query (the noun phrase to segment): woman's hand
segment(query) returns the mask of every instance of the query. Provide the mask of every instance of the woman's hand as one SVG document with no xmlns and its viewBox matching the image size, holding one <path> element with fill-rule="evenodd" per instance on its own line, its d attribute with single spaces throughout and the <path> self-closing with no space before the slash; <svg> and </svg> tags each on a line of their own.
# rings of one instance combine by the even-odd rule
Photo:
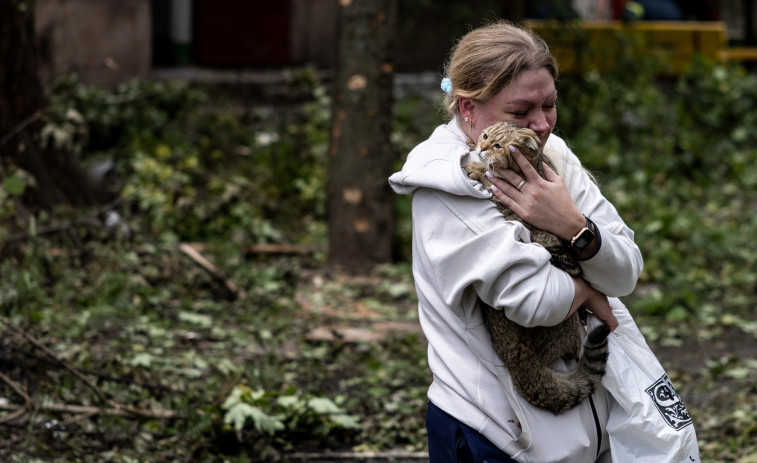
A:
<svg viewBox="0 0 757 463">
<path fill-rule="evenodd" d="M 597 318 L 610 327 L 613 332 L 619 325 L 617 318 L 612 314 L 612 309 L 606 296 L 589 285 L 586 281 L 581 278 L 573 278 L 575 289 L 574 299 L 569 313 L 566 319 L 582 306 L 594 314 Z"/>
<path fill-rule="evenodd" d="M 585 226 L 585 218 L 572 201 L 566 186 L 562 180 L 546 163 L 543 167 L 546 178 L 542 178 L 524 156 L 515 147 L 510 147 L 513 158 L 521 169 L 523 176 L 510 169 L 496 170 L 496 174 L 489 178 L 493 184 L 492 191 L 495 197 L 525 221 L 537 228 L 551 232 L 563 240 L 569 240 Z"/>
</svg>

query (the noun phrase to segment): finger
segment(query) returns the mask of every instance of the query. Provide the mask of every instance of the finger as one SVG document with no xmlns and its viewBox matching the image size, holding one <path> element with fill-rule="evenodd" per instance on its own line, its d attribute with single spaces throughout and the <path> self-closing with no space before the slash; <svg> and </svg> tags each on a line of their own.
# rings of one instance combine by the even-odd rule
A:
<svg viewBox="0 0 757 463">
<path fill-rule="evenodd" d="M 516 213 L 515 208 L 517 204 L 512 196 L 518 193 L 514 186 L 513 186 L 507 181 L 493 175 L 489 177 L 492 184 L 491 189 L 492 194 L 501 202 Z"/>
<path fill-rule="evenodd" d="M 515 188 L 525 179 L 523 177 L 511 169 L 507 169 L 494 168 L 495 173 L 497 173 L 493 177 L 499 180 L 504 186 L 505 182 L 508 186 Z M 502 179 L 507 180 L 503 183 Z"/>
<path fill-rule="evenodd" d="M 546 180 L 551 181 L 552 181 L 560 176 L 545 162 L 542 162 L 542 165 L 545 177 Z"/>
<path fill-rule="evenodd" d="M 498 200 L 504 204 L 509 207 L 509 204 L 512 200 L 508 194 L 514 194 L 513 187 L 506 181 L 492 174 L 487 171 L 487 177 L 489 177 L 491 184 L 490 190 L 494 197 Z"/>
<path fill-rule="evenodd" d="M 515 146 L 509 145 L 508 148 L 510 151 L 513 158 L 523 173 L 523 175 L 527 181 L 533 181 L 540 177 L 536 170 L 527 159 Z"/>
<path fill-rule="evenodd" d="M 493 174 L 487 170 L 486 174 L 492 183 L 500 189 L 511 192 L 510 188 L 513 189 L 524 179 L 510 169 L 495 169 Z"/>
</svg>

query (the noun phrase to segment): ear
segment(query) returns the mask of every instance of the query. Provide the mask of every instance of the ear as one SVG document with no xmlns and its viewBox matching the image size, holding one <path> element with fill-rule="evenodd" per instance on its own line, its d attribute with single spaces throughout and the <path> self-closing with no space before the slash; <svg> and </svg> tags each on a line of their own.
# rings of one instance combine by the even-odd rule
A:
<svg viewBox="0 0 757 463">
<path fill-rule="evenodd" d="M 460 97 L 458 100 L 459 108 L 460 112 L 463 117 L 468 117 L 473 119 L 475 112 L 476 103 L 472 98 L 468 97 Z"/>
</svg>

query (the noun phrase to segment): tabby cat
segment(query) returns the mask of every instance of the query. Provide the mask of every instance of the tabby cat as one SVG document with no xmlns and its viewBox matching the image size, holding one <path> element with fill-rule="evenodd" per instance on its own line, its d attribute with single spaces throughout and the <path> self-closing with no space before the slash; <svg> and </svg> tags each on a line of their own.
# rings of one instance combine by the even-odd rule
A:
<svg viewBox="0 0 757 463">
<path fill-rule="evenodd" d="M 524 327 L 508 319 L 503 312 L 482 303 L 485 322 L 490 332 L 494 349 L 508 369 L 516 390 L 533 405 L 560 414 L 576 406 L 595 390 L 604 374 L 608 355 L 607 336 L 611 330 L 605 324 L 600 325 L 590 332 L 583 344 L 583 354 L 580 358 L 583 334 L 581 314 L 586 312 L 583 308 L 558 325 L 546 327 Z M 516 146 L 535 168 L 540 175 L 544 177 L 542 162 L 554 166 L 539 148 L 538 138 L 533 131 L 504 121 L 488 127 L 480 134 L 477 146 L 489 168 L 509 168 L 520 173 L 520 169 L 508 151 L 508 145 Z M 576 259 L 557 236 L 549 232 L 538 229 L 525 222 L 502 203 L 492 196 L 499 210 L 507 219 L 520 222 L 530 231 L 532 241 L 545 247 L 551 254 L 551 264 L 575 277 L 582 276 L 582 271 Z M 485 174 L 487 166 L 479 162 L 471 162 L 464 167 L 470 178 L 477 180 L 490 189 L 491 183 Z M 578 360 L 578 368 L 568 372 L 557 372 L 549 366 L 558 359 Z M 477 147 L 469 138 L 468 143 L 473 148 Z"/>
</svg>

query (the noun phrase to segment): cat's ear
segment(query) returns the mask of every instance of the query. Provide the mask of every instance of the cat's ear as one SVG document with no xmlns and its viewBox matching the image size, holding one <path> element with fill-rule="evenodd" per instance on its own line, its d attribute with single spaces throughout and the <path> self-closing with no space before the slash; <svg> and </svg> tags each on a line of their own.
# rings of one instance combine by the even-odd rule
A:
<svg viewBox="0 0 757 463">
<path fill-rule="evenodd" d="M 535 151 L 538 150 L 538 144 L 533 138 L 527 137 L 526 140 L 525 146 L 530 149 Z"/>
</svg>

